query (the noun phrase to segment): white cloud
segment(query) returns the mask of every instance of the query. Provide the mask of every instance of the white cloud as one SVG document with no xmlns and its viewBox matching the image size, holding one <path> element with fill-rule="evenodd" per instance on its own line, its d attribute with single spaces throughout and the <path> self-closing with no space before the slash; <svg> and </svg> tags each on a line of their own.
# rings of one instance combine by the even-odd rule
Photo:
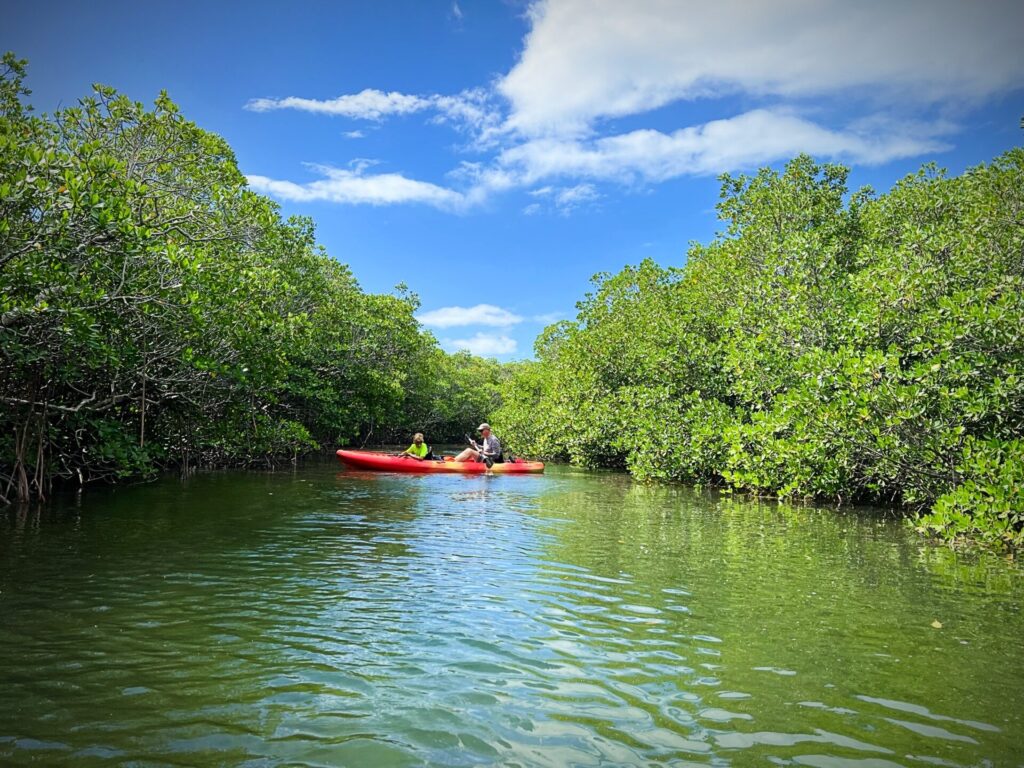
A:
<svg viewBox="0 0 1024 768">
<path fill-rule="evenodd" d="M 288 97 L 279 99 L 265 98 L 252 99 L 246 105 L 246 109 L 257 112 L 276 110 L 289 109 L 369 120 L 379 120 L 386 116 L 396 114 L 400 115 L 421 111 L 430 107 L 432 103 L 429 98 L 395 92 L 386 93 L 380 90 L 367 88 L 359 93 L 344 95 L 328 100 L 320 100 L 296 97 Z"/>
<path fill-rule="evenodd" d="M 440 308 L 423 313 L 417 316 L 418 321 L 424 325 L 433 327 L 446 328 L 459 326 L 480 325 L 496 327 L 508 327 L 522 322 L 522 317 L 498 306 L 487 304 L 479 304 L 472 307 L 464 307 L 456 306 Z"/>
<path fill-rule="evenodd" d="M 247 176 L 249 184 L 255 191 L 271 195 L 280 199 L 296 202 L 324 201 L 351 204 L 386 205 L 400 203 L 422 203 L 446 210 L 462 209 L 466 202 L 464 196 L 456 191 L 427 182 L 411 179 L 397 173 L 365 174 L 366 163 L 357 163 L 353 170 L 340 169 L 329 166 L 310 166 L 322 174 L 324 178 L 303 184 L 256 175 Z"/>
<path fill-rule="evenodd" d="M 355 139 L 364 138 L 366 134 L 361 130 L 352 130 L 343 132 L 343 136 L 350 139 Z"/>
<path fill-rule="evenodd" d="M 373 121 L 380 121 L 392 115 L 405 115 L 426 111 L 436 112 L 433 122 L 449 123 L 474 132 L 475 140 L 487 142 L 500 125 L 502 117 L 491 92 L 482 88 L 467 89 L 455 95 L 416 95 L 382 91 L 368 88 L 358 93 L 342 95 L 332 99 L 322 100 L 292 96 L 278 99 L 260 98 L 250 100 L 244 107 L 250 111 L 263 112 L 278 110 L 293 110 Z"/>
<path fill-rule="evenodd" d="M 950 147 L 943 137 L 955 130 L 949 123 L 899 122 L 879 115 L 857 121 L 844 129 L 829 129 L 788 110 L 756 109 L 734 117 L 682 128 L 670 133 L 647 129 L 592 139 L 545 137 L 528 140 L 500 151 L 489 165 L 465 162 L 449 175 L 459 188 L 447 187 L 393 173 L 367 174 L 374 161 L 354 159 L 349 170 L 319 165 L 311 166 L 326 178 L 303 184 L 256 175 L 248 176 L 253 189 L 293 202 L 326 201 L 351 204 L 423 203 L 449 212 L 462 212 L 485 203 L 492 195 L 515 188 L 556 180 L 578 181 L 565 187 L 548 183 L 528 193 L 539 200 L 547 200 L 563 216 L 602 197 L 593 182 L 600 181 L 620 184 L 657 183 L 686 175 L 704 175 L 747 169 L 789 158 L 800 153 L 867 165 L 943 151 Z M 543 209 L 538 202 L 525 206 L 523 213 L 530 216 Z"/>
<path fill-rule="evenodd" d="M 561 206 L 573 206 L 598 199 L 600 195 L 592 184 L 585 183 L 570 187 L 561 189 L 555 195 L 556 203 Z"/>
<path fill-rule="evenodd" d="M 460 21 L 464 18 L 464 14 L 457 0 L 452 3 L 451 9 L 451 13 L 456 19 Z"/>
<path fill-rule="evenodd" d="M 485 203 L 497 192 L 557 180 L 578 181 L 565 187 L 548 183 L 529 192 L 535 199 L 548 201 L 559 214 L 566 215 L 602 197 L 593 182 L 609 182 L 618 184 L 657 183 L 687 175 L 704 175 L 747 169 L 806 153 L 825 158 L 869 165 L 946 150 L 950 147 L 943 137 L 955 130 L 951 125 L 899 122 L 880 116 L 860 120 L 843 129 L 829 129 L 787 110 L 758 109 L 730 118 L 687 127 L 669 133 L 648 129 L 591 139 L 546 137 L 531 139 L 500 151 L 489 165 L 465 162 L 449 175 L 459 188 L 442 186 L 393 173 L 367 174 L 374 161 L 354 159 L 349 170 L 313 165 L 325 178 L 303 184 L 256 175 L 248 176 L 252 189 L 294 202 L 325 201 L 340 203 L 381 205 L 419 202 L 450 212 L 462 212 Z M 541 203 L 531 203 L 522 210 L 528 216 L 542 211 Z"/>
<path fill-rule="evenodd" d="M 592 183 L 582 183 L 571 187 L 562 187 L 544 186 L 530 191 L 529 194 L 534 197 L 550 199 L 555 208 L 563 215 L 567 215 L 577 208 L 587 203 L 595 201 L 601 197 Z M 541 208 L 540 204 L 535 203 L 528 206 L 524 211 L 529 214 L 537 213 Z"/>
<path fill-rule="evenodd" d="M 504 115 L 493 92 L 483 88 L 465 89 L 455 96 L 435 95 L 431 96 L 432 106 L 436 113 L 430 123 L 449 125 L 468 138 L 466 149 L 481 152 L 490 150 L 497 146 L 502 132 L 502 123 Z"/>
<path fill-rule="evenodd" d="M 459 163 L 441 185 L 392 173 L 370 174 L 362 164 L 347 170 L 320 168 L 324 178 L 305 184 L 251 175 L 252 187 L 287 200 L 375 204 L 424 203 L 446 211 L 463 212 L 509 190 L 536 187 L 522 213 L 530 216 L 549 207 L 565 215 L 602 197 L 598 184 L 648 185 L 679 177 L 745 170 L 807 152 L 823 159 L 870 165 L 946 151 L 958 127 L 933 115 L 952 114 L 993 94 L 1019 87 L 1024 78 L 1024 6 L 1010 0 L 969 3 L 958 0 L 776 0 L 772 2 L 673 0 L 535 0 L 527 11 L 532 26 L 517 64 L 490 88 L 469 88 L 453 95 L 415 95 L 371 89 L 326 100 L 301 98 L 255 99 L 246 106 L 255 111 L 290 109 L 376 121 L 392 116 L 427 112 L 431 122 L 449 124 L 469 137 L 466 148 L 479 153 L 476 161 Z M 700 123 L 682 118 L 675 130 L 642 127 L 619 133 L 605 119 L 640 114 L 679 100 L 717 100 L 721 117 Z M 732 95 L 758 106 L 736 115 Z M 462 13 L 455 0 L 452 15 Z"/>
<path fill-rule="evenodd" d="M 872 165 L 949 148 L 937 136 L 950 126 L 898 125 L 891 123 L 882 135 L 851 129 L 833 131 L 787 111 L 758 109 L 731 118 L 683 128 L 669 134 L 647 129 L 589 140 L 562 138 L 537 138 L 504 150 L 498 157 L 499 164 L 528 184 L 559 177 L 596 179 L 628 183 L 636 181 L 657 182 L 688 174 L 710 174 L 746 168 L 806 153 Z M 536 195 L 550 195 L 565 206 L 598 196 L 591 184 L 581 184 L 559 192 L 548 186 L 532 192 Z"/>
<path fill-rule="evenodd" d="M 504 355 L 514 353 L 518 346 L 516 340 L 504 335 L 478 333 L 467 339 L 442 339 L 442 345 L 450 350 L 466 350 L 475 355 L 484 356 Z"/>
<path fill-rule="evenodd" d="M 519 61 L 497 86 L 512 106 L 507 128 L 529 135 L 586 135 L 598 118 L 638 114 L 681 99 L 699 99 L 737 93 L 792 99 L 862 89 L 873 97 L 915 103 L 978 99 L 1019 86 L 1024 76 L 1024 7 L 1016 0 L 965 2 L 961 0 L 814 0 L 776 0 L 772 2 L 680 0 L 548 0 L 531 5 L 532 28 Z"/>
</svg>

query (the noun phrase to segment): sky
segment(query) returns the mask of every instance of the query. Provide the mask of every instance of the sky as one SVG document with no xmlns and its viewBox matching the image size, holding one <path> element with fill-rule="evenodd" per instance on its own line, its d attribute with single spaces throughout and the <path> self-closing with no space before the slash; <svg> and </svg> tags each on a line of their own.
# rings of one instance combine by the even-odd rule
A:
<svg viewBox="0 0 1024 768">
<path fill-rule="evenodd" d="M 549 322 L 572 317 L 593 276 L 651 257 L 663 265 L 682 265 L 690 242 L 709 242 L 720 229 L 715 213 L 721 175 L 781 166 L 798 153 L 851 166 L 850 187 L 869 185 L 880 192 L 929 161 L 956 174 L 1024 142 L 1024 4 L 1016 0 L 718 0 L 615 0 L 339 2 L 49 2 L 7 0 L 0 26 L 0 47 L 29 60 L 30 101 L 43 113 L 76 103 L 98 81 L 148 104 L 165 88 L 189 119 L 229 140 L 252 187 L 280 202 L 283 213 L 311 216 L 330 255 L 349 265 L 365 290 L 386 293 L 402 282 L 421 299 L 420 320 L 448 350 L 463 349 L 502 360 L 529 358 L 536 335 Z"/>
</svg>

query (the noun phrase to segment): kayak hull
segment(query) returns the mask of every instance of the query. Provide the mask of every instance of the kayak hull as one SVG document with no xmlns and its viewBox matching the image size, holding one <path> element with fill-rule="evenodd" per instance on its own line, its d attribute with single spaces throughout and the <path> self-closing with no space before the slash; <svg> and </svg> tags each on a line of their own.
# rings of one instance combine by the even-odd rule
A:
<svg viewBox="0 0 1024 768">
<path fill-rule="evenodd" d="M 489 470 L 484 463 L 472 462 L 456 462 L 449 458 L 444 461 L 422 461 L 407 457 L 397 457 L 382 453 L 363 451 L 338 450 L 337 455 L 341 463 L 353 469 L 423 474 L 440 473 L 482 474 L 489 471 L 496 474 L 528 474 L 543 473 L 544 463 L 519 460 L 515 462 L 495 463 Z"/>
</svg>

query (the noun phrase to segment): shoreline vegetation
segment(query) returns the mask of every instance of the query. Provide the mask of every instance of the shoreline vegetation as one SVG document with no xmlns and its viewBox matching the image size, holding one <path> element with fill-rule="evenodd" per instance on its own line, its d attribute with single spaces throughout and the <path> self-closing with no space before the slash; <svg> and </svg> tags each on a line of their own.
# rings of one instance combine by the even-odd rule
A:
<svg viewBox="0 0 1024 768">
<path fill-rule="evenodd" d="M 975 543 L 1001 550 L 1024 546 L 1024 150 L 1018 147 L 953 179 L 929 165 L 879 196 L 868 189 L 848 193 L 846 168 L 797 157 L 781 171 L 764 169 L 751 176 L 723 176 L 718 213 L 726 228 L 711 244 L 692 244 L 684 268 L 665 268 L 649 261 L 594 278 L 594 289 L 577 304 L 578 318 L 548 327 L 536 343 L 536 361 L 517 364 L 493 423 L 506 442 L 521 453 L 587 466 L 624 468 L 638 478 L 713 485 L 753 495 L 835 502 L 877 503 L 904 509 L 920 533 L 952 544 Z"/>
<path fill-rule="evenodd" d="M 311 219 L 283 219 L 275 202 L 250 191 L 227 142 L 187 121 L 164 93 L 151 111 L 102 85 L 76 106 L 37 118 L 23 102 L 25 63 L 8 53 L 0 66 L 0 504 L 45 499 L 57 485 L 149 477 L 164 469 L 271 465 L 329 445 L 401 439 L 423 429 L 435 440 L 461 440 L 465 425 L 496 408 L 503 369 L 496 361 L 444 352 L 414 318 L 419 300 L 401 285 L 389 296 L 364 293 L 349 270 L 316 244 Z"/>
<path fill-rule="evenodd" d="M 150 110 L 102 85 L 76 106 L 37 117 L 26 104 L 25 63 L 8 53 L 0 66 L 0 504 L 46 499 L 56 485 L 150 477 L 165 469 L 272 465 L 318 449 L 357 442 L 398 442 L 420 430 L 436 443 L 459 442 L 467 425 L 489 417 L 510 449 L 535 458 L 627 470 L 640 480 L 678 481 L 779 498 L 888 504 L 908 511 L 926 536 L 1011 549 L 1024 545 L 1024 152 L 1019 148 L 953 179 L 929 166 L 884 194 L 846 190 L 847 169 L 798 156 L 782 170 L 722 179 L 722 234 L 709 245 L 693 244 L 681 269 L 646 262 L 597 277 L 576 318 L 546 328 L 536 343 L 536 360 L 505 364 L 443 349 L 414 319 L 419 299 L 400 284 L 392 294 L 366 294 L 346 267 L 317 246 L 310 218 L 282 218 L 278 204 L 250 190 L 226 141 L 186 120 L 164 93 Z"/>
</svg>

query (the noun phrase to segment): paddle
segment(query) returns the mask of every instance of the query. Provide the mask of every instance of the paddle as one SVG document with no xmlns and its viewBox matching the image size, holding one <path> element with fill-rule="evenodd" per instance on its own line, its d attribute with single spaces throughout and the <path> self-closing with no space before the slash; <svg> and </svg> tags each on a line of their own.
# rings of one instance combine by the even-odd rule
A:
<svg viewBox="0 0 1024 768">
<path fill-rule="evenodd" d="M 473 448 L 482 454 L 482 451 L 479 445 L 467 434 L 463 435 Z M 488 469 L 492 468 L 494 463 L 493 459 L 483 454 L 482 459 Z"/>
</svg>

